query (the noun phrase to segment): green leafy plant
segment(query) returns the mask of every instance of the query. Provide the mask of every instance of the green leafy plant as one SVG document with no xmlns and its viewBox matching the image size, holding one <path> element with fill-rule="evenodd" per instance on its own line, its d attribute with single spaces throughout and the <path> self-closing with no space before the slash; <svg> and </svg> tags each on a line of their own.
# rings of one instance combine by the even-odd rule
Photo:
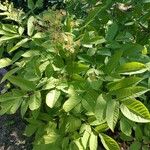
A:
<svg viewBox="0 0 150 150">
<path fill-rule="evenodd" d="M 134 1 L 109 0 L 105 1 L 65 1 L 67 8 L 63 10 L 48 9 L 39 14 L 35 14 L 36 8 L 42 7 L 42 1 L 38 0 L 35 4 L 32 0 L 28 0 L 29 13 L 25 13 L 21 10 L 15 9 L 12 4 L 7 3 L 1 3 L 0 6 L 2 20 L 0 26 L 0 43 L 1 47 L 0 52 L 0 68 L 7 67 L 9 71 L 6 73 L 1 82 L 7 81 L 10 85 L 6 92 L 0 95 L 0 115 L 7 114 L 14 114 L 19 108 L 21 116 L 27 120 L 28 124 L 25 130 L 25 135 L 30 137 L 35 134 L 35 140 L 32 146 L 34 150 L 48 149 L 61 150 L 97 150 L 99 140 L 106 150 L 120 150 L 121 139 L 128 144 L 132 150 L 138 145 L 144 149 L 148 148 L 148 141 L 150 137 L 148 133 L 149 129 L 150 116 L 149 109 L 149 72 L 150 68 L 149 59 L 149 31 L 149 1 L 142 1 L 138 3 Z M 81 13 L 73 14 L 80 5 L 82 6 Z M 116 130 L 118 130 L 118 135 L 113 137 Z M 134 131 L 135 137 L 131 136 Z"/>
</svg>

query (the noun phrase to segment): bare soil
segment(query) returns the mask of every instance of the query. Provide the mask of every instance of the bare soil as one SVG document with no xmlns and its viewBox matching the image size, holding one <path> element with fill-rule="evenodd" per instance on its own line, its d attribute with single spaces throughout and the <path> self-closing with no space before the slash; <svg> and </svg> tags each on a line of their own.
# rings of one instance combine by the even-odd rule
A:
<svg viewBox="0 0 150 150">
<path fill-rule="evenodd" d="M 32 150 L 32 138 L 28 138 L 23 135 L 23 133 L 25 128 L 25 124 L 18 114 L 14 114 L 16 115 L 8 115 L 0 116 L 0 150 Z"/>
</svg>

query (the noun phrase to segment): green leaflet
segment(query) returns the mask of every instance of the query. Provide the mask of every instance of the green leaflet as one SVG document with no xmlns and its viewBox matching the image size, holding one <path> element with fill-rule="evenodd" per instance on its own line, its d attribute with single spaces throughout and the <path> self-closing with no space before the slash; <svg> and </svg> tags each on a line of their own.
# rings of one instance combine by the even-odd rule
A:
<svg viewBox="0 0 150 150">
<path fill-rule="evenodd" d="M 99 95 L 95 104 L 94 113 L 96 118 L 100 121 L 106 120 L 105 119 L 106 116 L 105 115 L 106 108 L 107 106 L 106 101 L 103 97 L 102 95 L 103 94 Z"/>
<path fill-rule="evenodd" d="M 32 10 L 34 7 L 34 1 L 32 0 L 28 0 L 28 8 Z"/>
<path fill-rule="evenodd" d="M 2 28 L 5 32 L 6 31 L 10 33 L 15 33 L 13 34 L 17 33 L 17 26 L 10 24 L 2 24 Z"/>
<path fill-rule="evenodd" d="M 7 58 L 4 58 L 0 59 L 0 68 L 3 68 L 8 66 L 12 63 L 11 59 Z"/>
<path fill-rule="evenodd" d="M 133 128 L 135 132 L 135 136 L 137 140 L 142 141 L 143 139 L 144 134 L 143 133 L 143 128 L 139 127 L 141 126 L 135 125 L 135 127 Z"/>
<path fill-rule="evenodd" d="M 45 85 L 44 83 L 43 90 L 47 90 L 55 88 L 55 86 L 59 84 L 59 79 L 53 78 L 55 77 L 50 77 L 47 81 Z"/>
<path fill-rule="evenodd" d="M 120 128 L 123 133 L 128 136 L 131 136 L 132 131 L 132 127 L 127 119 L 124 117 L 125 118 L 121 118 L 120 123 Z"/>
<path fill-rule="evenodd" d="M 134 149 L 139 150 L 141 149 L 141 145 L 143 149 L 142 143 L 138 141 L 134 141 L 130 146 L 130 148 L 128 149 L 132 150 L 136 150 Z"/>
<path fill-rule="evenodd" d="M 150 0 L 143 0 L 143 3 L 150 3 Z"/>
<path fill-rule="evenodd" d="M 89 146 L 90 150 L 97 150 L 98 144 L 98 139 L 97 135 L 95 135 L 92 131 L 89 139 Z"/>
<path fill-rule="evenodd" d="M 130 62 L 126 63 L 120 66 L 117 71 L 118 73 L 126 75 L 139 74 L 144 72 L 148 69 L 146 67 L 143 63 L 137 62 Z"/>
<path fill-rule="evenodd" d="M 75 63 L 73 66 L 73 71 L 75 74 L 78 73 L 85 71 L 87 71 L 89 69 L 89 65 L 88 65 L 81 63 Z"/>
<path fill-rule="evenodd" d="M 24 32 L 25 28 L 20 26 L 18 29 L 18 32 L 21 36 Z"/>
<path fill-rule="evenodd" d="M 44 145 L 45 144 L 55 143 L 58 139 L 59 137 L 58 133 L 57 133 L 53 130 L 52 130 L 48 132 L 48 134 L 43 136 L 44 141 Z"/>
<path fill-rule="evenodd" d="M 131 87 L 120 89 L 114 91 L 110 91 L 110 92 L 111 93 L 107 94 L 113 98 L 114 97 L 119 100 L 122 101 L 132 98 L 134 98 L 138 97 L 143 94 L 147 92 L 148 91 L 150 90 L 146 88 L 141 86 L 134 86 L 136 87 Z"/>
<path fill-rule="evenodd" d="M 34 24 L 36 20 L 32 15 L 28 20 L 27 25 L 27 32 L 29 36 L 33 36 L 32 35 L 34 31 L 35 26 L 34 28 L 35 25 Z"/>
<path fill-rule="evenodd" d="M 6 101 L 4 101 L 4 102 L 0 104 L 1 110 L 0 111 L 0 115 L 2 115 L 6 113 L 11 114 L 17 113 L 16 112 L 20 106 L 22 101 L 22 98 L 20 97 L 14 98 L 13 96 L 13 99 Z"/>
<path fill-rule="evenodd" d="M 82 146 L 80 141 L 78 139 L 77 140 L 73 140 L 71 143 L 70 141 L 69 148 L 67 149 L 72 150 L 79 150 L 79 149 L 83 150 L 83 146 Z"/>
<path fill-rule="evenodd" d="M 131 56 L 135 55 L 144 49 L 143 45 L 141 45 L 137 43 L 127 43 L 123 44 L 123 47 L 122 47 L 124 51 L 125 51 L 124 56 Z"/>
<path fill-rule="evenodd" d="M 42 102 L 41 98 L 41 94 L 40 91 L 35 91 L 34 94 L 33 94 L 30 96 L 29 105 L 30 110 L 34 110 L 38 109 L 41 105 L 41 100 Z"/>
<path fill-rule="evenodd" d="M 18 71 L 20 68 L 16 67 L 18 68 L 15 68 L 7 72 L 3 77 L 1 81 L 1 83 L 5 81 L 5 79 L 6 81 L 8 77 L 9 77 Z"/>
<path fill-rule="evenodd" d="M 77 140 L 74 140 L 74 142 L 77 147 L 77 149 L 81 150 L 85 150 L 84 149 L 79 139 L 75 139 Z M 76 149 L 76 148 L 75 147 L 75 149 Z"/>
<path fill-rule="evenodd" d="M 0 39 L 0 43 L 2 43 L 6 41 L 20 37 L 20 35 L 9 35 L 5 36 L 2 36 Z"/>
<path fill-rule="evenodd" d="M 81 141 L 84 148 L 85 150 L 87 147 L 90 135 L 90 133 L 89 132 L 85 130 L 83 136 L 81 137 Z"/>
<path fill-rule="evenodd" d="M 12 58 L 12 63 L 16 63 L 21 57 L 24 52 L 20 50 L 19 52 L 18 50 Z"/>
<path fill-rule="evenodd" d="M 1 94 L 0 97 L 0 102 L 12 101 L 16 99 L 22 99 L 22 97 L 26 94 L 20 90 L 13 90 L 12 92 L 8 92 L 4 94 Z"/>
<path fill-rule="evenodd" d="M 144 119 L 146 122 L 150 122 L 150 114 L 148 110 L 145 106 L 144 104 L 139 101 L 135 99 L 129 99 L 127 100 L 122 102 L 121 109 L 122 113 L 129 119 L 136 122 L 144 122 Z M 131 118 L 131 116 L 134 116 L 136 117 Z M 130 117 L 129 114 L 131 115 Z M 126 111 L 128 112 L 125 112 Z"/>
<path fill-rule="evenodd" d="M 43 63 L 39 66 L 39 70 L 42 74 L 46 69 L 46 68 L 50 63 L 51 62 L 47 61 Z"/>
<path fill-rule="evenodd" d="M 116 141 L 110 137 L 105 134 L 101 133 L 102 134 L 99 134 L 101 141 L 106 150 L 120 150 L 120 148 Z"/>
<path fill-rule="evenodd" d="M 63 108 L 66 112 L 69 112 L 71 110 L 81 102 L 81 97 L 77 96 L 78 95 L 74 95 L 72 96 L 64 103 Z"/>
<path fill-rule="evenodd" d="M 104 68 L 106 73 L 109 74 L 114 70 L 116 69 L 114 68 L 116 68 L 123 53 L 124 52 L 120 50 L 118 51 L 112 56 L 111 57 L 105 67 L 106 68 Z"/>
<path fill-rule="evenodd" d="M 70 138 L 67 137 L 63 138 L 62 145 L 62 149 L 68 149 L 69 147 L 69 139 Z"/>
<path fill-rule="evenodd" d="M 12 102 L 12 106 L 8 112 L 10 114 L 15 114 L 16 112 L 19 108 L 22 102 L 22 99 L 16 99 Z"/>
<path fill-rule="evenodd" d="M 89 77 L 88 81 L 92 89 L 97 90 L 99 90 L 101 87 L 103 82 L 100 80 L 96 80 L 98 79 L 91 80 Z"/>
<path fill-rule="evenodd" d="M 68 116 L 67 120 L 66 121 L 65 132 L 74 132 L 80 128 L 81 124 L 81 120 L 77 118 L 72 116 Z"/>
<path fill-rule="evenodd" d="M 50 78 L 53 74 L 54 72 L 54 70 L 51 64 L 47 65 L 47 66 L 45 70 L 45 72 L 46 76 Z"/>
<path fill-rule="evenodd" d="M 45 150 L 51 150 L 49 149 L 53 150 L 57 150 L 55 149 L 59 150 L 63 150 L 60 148 L 60 145 L 55 143 L 56 144 L 53 143 L 51 144 L 34 144 L 33 150 L 42 150 L 40 149 Z"/>
<path fill-rule="evenodd" d="M 110 25 L 109 25 L 106 33 L 106 37 L 105 37 L 107 41 L 112 41 L 115 37 L 117 33 L 118 29 L 118 24 L 115 22 L 114 22 Z"/>
<path fill-rule="evenodd" d="M 64 66 L 64 62 L 62 58 L 60 56 L 56 55 L 53 61 L 53 66 L 54 70 L 59 70 L 63 68 Z"/>
<path fill-rule="evenodd" d="M 119 116 L 119 102 L 113 99 L 110 99 L 107 103 L 106 116 L 106 120 L 110 129 L 113 131 L 114 131 L 114 129 L 118 120 Z"/>
<path fill-rule="evenodd" d="M 0 35 L 9 35 L 10 33 L 1 29 L 0 30 Z"/>
<path fill-rule="evenodd" d="M 13 48 L 11 48 L 9 52 L 13 52 L 14 51 L 20 47 L 24 44 L 30 39 L 26 38 L 24 39 L 23 39 L 16 44 Z"/>
<path fill-rule="evenodd" d="M 32 136 L 36 131 L 39 126 L 39 124 L 32 123 L 28 125 L 27 125 L 25 129 L 24 134 L 28 137 Z"/>
<path fill-rule="evenodd" d="M 13 101 L 10 101 L 3 103 L 0 105 L 1 107 L 0 111 L 0 115 L 4 115 L 6 113 L 10 110 L 12 106 L 12 102 L 16 101 L 15 100 L 11 100 Z M 17 98 L 17 100 L 18 100 L 18 99 Z"/>
<path fill-rule="evenodd" d="M 83 47 L 85 47 L 90 48 L 87 54 L 90 56 L 92 56 L 95 52 L 96 49 L 90 49 L 94 46 L 92 45 L 98 45 L 104 43 L 105 43 L 106 39 L 105 41 L 104 37 L 100 36 L 98 36 L 95 32 L 91 31 L 86 33 L 85 32 L 82 42 Z"/>
<path fill-rule="evenodd" d="M 33 40 L 40 39 L 41 37 L 41 39 L 45 37 L 46 35 L 42 32 L 39 32 L 35 33 L 32 37 Z"/>
<path fill-rule="evenodd" d="M 9 76 L 8 79 L 11 83 L 21 88 L 22 90 L 29 91 L 35 90 L 35 84 L 32 82 L 24 79 L 18 76 L 19 77 L 15 76 Z"/>
<path fill-rule="evenodd" d="M 102 123 L 104 124 L 101 124 L 95 127 L 95 131 L 98 133 L 104 132 L 108 130 L 109 128 L 107 123 Z"/>
<path fill-rule="evenodd" d="M 139 83 L 142 79 L 143 81 L 143 78 L 132 76 L 134 77 L 130 76 L 132 77 L 126 77 L 128 78 L 121 79 L 117 81 L 114 81 L 110 83 L 108 83 L 107 88 L 111 91 L 120 89 L 129 87 Z"/>
<path fill-rule="evenodd" d="M 27 111 L 29 104 L 30 103 L 26 100 L 28 99 L 24 100 L 22 101 L 24 102 L 22 102 L 20 110 L 21 115 L 22 119 Z"/>
<path fill-rule="evenodd" d="M 40 55 L 40 52 L 37 50 L 28 50 L 30 51 L 26 51 L 23 55 L 22 53 L 22 57 L 23 57 L 27 58 L 36 56 Z"/>
<path fill-rule="evenodd" d="M 80 133 L 84 133 L 84 131 L 88 131 L 86 132 L 91 133 L 91 126 L 87 124 L 83 123 L 80 129 Z"/>
<path fill-rule="evenodd" d="M 37 0 L 37 1 L 35 5 L 36 8 L 40 8 L 44 6 L 43 5 L 44 0 Z"/>
<path fill-rule="evenodd" d="M 112 0 L 107 0 L 106 3 L 106 5 L 102 7 L 102 6 L 96 8 L 92 11 L 90 13 L 86 19 L 85 22 L 84 27 L 85 27 L 91 23 L 95 18 L 99 13 L 100 15 L 100 12 L 102 12 L 106 10 L 112 3 Z"/>
<path fill-rule="evenodd" d="M 69 112 L 71 110 L 80 103 L 82 99 L 78 94 L 78 92 L 77 94 L 73 87 L 70 87 L 69 91 L 68 91 L 70 96 L 68 100 L 64 102 L 66 103 L 63 104 L 63 109 L 67 112 Z"/>
<path fill-rule="evenodd" d="M 100 111 L 101 111 L 100 115 L 101 114 L 103 113 L 103 109 L 101 110 L 98 110 L 98 108 L 96 108 L 96 104 L 97 102 L 98 106 L 100 106 L 100 102 L 101 103 L 103 108 L 104 108 L 106 107 L 103 107 L 105 104 L 105 103 L 102 96 L 101 95 L 98 99 L 98 95 L 99 96 L 97 92 L 91 89 L 89 90 L 87 90 L 85 94 L 83 96 L 82 105 L 84 108 L 85 109 L 86 109 L 89 114 L 93 114 L 93 116 L 96 112 L 97 116 Z M 98 115 L 97 117 L 99 117 Z"/>
<path fill-rule="evenodd" d="M 53 108 L 58 99 L 59 99 L 61 92 L 55 89 L 55 90 L 50 91 L 46 96 L 46 102 L 47 106 L 50 106 L 48 107 Z"/>
</svg>

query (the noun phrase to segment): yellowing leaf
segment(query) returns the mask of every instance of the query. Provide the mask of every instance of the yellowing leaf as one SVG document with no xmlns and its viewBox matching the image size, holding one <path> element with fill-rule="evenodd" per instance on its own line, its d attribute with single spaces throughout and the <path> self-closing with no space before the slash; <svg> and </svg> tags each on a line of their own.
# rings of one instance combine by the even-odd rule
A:
<svg viewBox="0 0 150 150">
<path fill-rule="evenodd" d="M 53 108 L 55 104 L 59 98 L 61 93 L 59 93 L 61 92 L 57 90 L 53 90 L 49 92 L 46 96 L 46 102 L 47 106 L 50 106 L 48 107 Z"/>
<path fill-rule="evenodd" d="M 8 58 L 3 58 L 1 59 L 0 60 L 0 68 L 3 68 L 10 65 L 12 61 Z"/>
<path fill-rule="evenodd" d="M 76 139 L 75 141 L 74 139 L 74 142 L 78 150 L 84 150 L 83 145 L 81 143 L 80 139 Z M 77 149 L 75 148 L 74 148 L 72 149 Z"/>
<path fill-rule="evenodd" d="M 150 122 L 150 114 L 147 108 L 146 108 L 144 104 L 137 100 L 133 99 L 129 99 L 127 100 L 122 102 L 121 109 L 121 110 L 124 115 L 125 116 L 129 119 L 136 122 Z"/>
<path fill-rule="evenodd" d="M 145 119 L 138 115 L 137 115 L 131 111 L 130 112 L 130 108 L 129 110 L 125 105 L 122 104 L 120 108 L 121 110 L 121 111 L 125 117 L 132 121 L 136 122 L 145 123 L 150 122 L 150 119 Z"/>
<path fill-rule="evenodd" d="M 53 130 L 52 130 L 48 132 L 48 134 L 43 136 L 44 141 L 44 145 L 45 144 L 55 143 L 58 139 L 60 136 Z"/>
</svg>

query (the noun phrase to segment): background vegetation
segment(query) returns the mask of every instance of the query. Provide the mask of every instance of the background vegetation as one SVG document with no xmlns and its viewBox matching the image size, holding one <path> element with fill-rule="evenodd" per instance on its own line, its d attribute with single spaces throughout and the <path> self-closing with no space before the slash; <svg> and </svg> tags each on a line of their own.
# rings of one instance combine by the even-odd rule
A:
<svg viewBox="0 0 150 150">
<path fill-rule="evenodd" d="M 58 150 L 97 150 L 98 145 L 108 150 L 118 150 L 121 148 L 135 150 L 148 150 L 150 147 L 150 112 L 149 92 L 150 86 L 150 33 L 150 0 L 138 0 L 75 0 L 53 1 L 35 0 L 21 1 L 17 0 L 14 4 L 13 1 L 0 2 L 0 59 L 0 68 L 4 68 L 8 71 L 0 82 L 6 82 L 5 87 L 1 93 L 0 98 L 0 115 L 7 114 L 14 114 L 19 109 L 20 115 L 28 122 L 25 132 L 26 136 L 36 136 L 33 145 L 33 150 L 47 150 L 51 149 Z"/>
</svg>

